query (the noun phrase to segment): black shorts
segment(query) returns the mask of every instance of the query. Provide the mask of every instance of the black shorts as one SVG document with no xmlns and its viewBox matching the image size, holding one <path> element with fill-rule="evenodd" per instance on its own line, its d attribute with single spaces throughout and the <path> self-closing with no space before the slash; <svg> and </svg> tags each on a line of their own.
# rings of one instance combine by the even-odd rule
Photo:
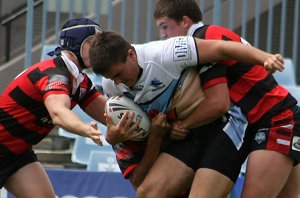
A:
<svg viewBox="0 0 300 198">
<path fill-rule="evenodd" d="M 248 129 L 251 134 L 253 134 L 251 147 L 251 151 L 260 150 L 271 150 L 276 151 L 289 156 L 294 160 L 294 165 L 298 165 L 300 161 L 300 109 L 297 105 L 293 107 L 285 110 L 269 118 L 261 119 L 261 121 L 255 124 Z"/>
<path fill-rule="evenodd" d="M 21 168 L 30 163 L 38 161 L 36 155 L 32 149 L 29 149 L 23 153 L 19 155 L 14 156 L 9 158 L 4 157 L 0 157 L 0 188 L 2 188 L 7 178 L 16 172 Z"/>
<path fill-rule="evenodd" d="M 234 182 L 235 182 L 240 172 L 241 166 L 245 160 L 249 152 L 250 144 L 250 138 L 247 136 L 244 137 L 244 142 L 238 149 L 233 142 L 229 137 L 223 130 L 226 123 L 220 119 L 211 124 L 191 130 L 188 136 L 183 140 L 177 141 L 173 141 L 162 151 L 167 153 L 180 160 L 190 167 L 195 171 L 200 168 L 207 168 L 215 170 L 221 173 L 229 178 Z"/>
</svg>

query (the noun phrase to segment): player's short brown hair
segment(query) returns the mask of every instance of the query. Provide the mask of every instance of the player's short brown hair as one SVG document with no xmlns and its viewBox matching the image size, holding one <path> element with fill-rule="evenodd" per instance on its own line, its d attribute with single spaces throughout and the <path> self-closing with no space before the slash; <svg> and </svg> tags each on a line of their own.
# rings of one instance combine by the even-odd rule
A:
<svg viewBox="0 0 300 198">
<path fill-rule="evenodd" d="M 183 16 L 187 16 L 195 23 L 202 21 L 202 14 L 200 8 L 197 3 L 193 0 L 159 0 L 156 5 L 155 8 L 153 16 L 155 20 L 156 20 L 163 17 L 167 17 L 173 19 L 178 22 L 181 21 Z"/>
</svg>

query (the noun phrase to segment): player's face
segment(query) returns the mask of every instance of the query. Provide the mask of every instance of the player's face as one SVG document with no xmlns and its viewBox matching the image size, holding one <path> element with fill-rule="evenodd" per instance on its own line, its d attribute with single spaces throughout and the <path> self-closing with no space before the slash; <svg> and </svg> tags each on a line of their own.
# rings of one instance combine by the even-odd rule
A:
<svg viewBox="0 0 300 198">
<path fill-rule="evenodd" d="M 83 62 L 87 68 L 90 68 L 89 54 L 87 53 L 89 53 L 90 43 L 86 42 L 85 41 L 82 45 L 81 51 L 81 55 Z"/>
<path fill-rule="evenodd" d="M 185 27 L 184 28 L 184 24 L 181 20 L 181 22 L 178 22 L 173 19 L 171 19 L 167 17 L 163 17 L 156 20 L 156 24 L 158 27 L 160 31 L 161 37 L 166 39 L 167 38 L 173 37 L 176 36 L 183 36 L 187 34 L 187 31 Z"/>
<path fill-rule="evenodd" d="M 112 66 L 109 72 L 103 75 L 106 78 L 113 80 L 116 85 L 120 84 L 120 83 L 124 84 L 129 87 L 133 87 L 136 83 L 138 79 L 140 68 L 136 60 L 137 60 L 136 57 L 135 53 L 131 50 L 130 49 L 127 57 L 127 61 L 124 63 L 119 63 Z"/>
</svg>

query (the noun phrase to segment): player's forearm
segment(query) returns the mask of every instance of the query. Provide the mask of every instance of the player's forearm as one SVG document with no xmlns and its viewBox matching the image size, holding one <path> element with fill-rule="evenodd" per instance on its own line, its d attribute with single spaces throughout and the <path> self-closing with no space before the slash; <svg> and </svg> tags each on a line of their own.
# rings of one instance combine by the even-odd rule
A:
<svg viewBox="0 0 300 198">
<path fill-rule="evenodd" d="M 264 63 L 269 57 L 274 56 L 257 48 L 247 45 L 242 44 L 237 42 L 228 42 L 229 45 L 227 46 L 223 46 L 223 55 L 222 59 L 229 60 L 238 60 L 239 62 L 248 63 L 246 64 L 264 65 Z"/>
<path fill-rule="evenodd" d="M 187 118 L 183 120 L 183 127 L 187 129 L 195 128 L 201 126 L 208 124 L 216 120 L 222 116 L 229 110 L 230 106 L 230 98 L 227 83 L 218 83 L 204 90 L 205 95 L 205 99 L 201 101 L 197 107 Z"/>
<path fill-rule="evenodd" d="M 47 96 L 46 99 L 45 98 L 44 103 L 48 111 L 54 125 L 58 126 L 70 132 L 75 133 L 82 136 L 87 136 L 89 125 L 85 123 L 71 110 L 70 109 L 71 105 L 71 101 L 68 95 L 64 94 L 54 94 Z"/>
<path fill-rule="evenodd" d="M 230 41 L 212 40 L 205 40 L 197 39 L 198 56 L 200 64 L 211 62 L 216 62 L 226 60 L 237 60 L 237 61 L 249 64 L 255 64 L 264 65 L 264 63 L 269 57 L 274 56 L 257 48 L 237 42 Z"/>
<path fill-rule="evenodd" d="M 182 120 L 182 126 L 186 129 L 191 129 L 199 127 L 210 123 L 216 120 L 222 116 L 224 115 L 224 111 L 216 109 L 215 111 L 212 109 L 207 111 L 203 111 L 197 110 L 199 111 L 194 111 L 191 115 L 186 118 L 187 119 Z M 199 108 L 198 106 L 196 110 Z M 201 110 L 201 107 L 200 108 Z"/>
<path fill-rule="evenodd" d="M 70 132 L 83 136 L 88 136 L 87 134 L 89 126 L 88 124 L 83 122 L 77 115 L 70 110 L 68 109 L 64 109 L 66 110 L 59 110 L 52 115 L 52 120 L 54 125 L 58 126 Z"/>
<path fill-rule="evenodd" d="M 162 138 L 154 139 L 155 138 L 151 139 L 149 137 L 146 148 L 143 158 L 136 169 L 134 171 L 132 174 L 131 179 L 130 179 L 133 186 L 136 188 L 140 185 L 151 168 L 158 156 L 159 156 L 160 150 L 161 145 L 163 140 Z"/>
<path fill-rule="evenodd" d="M 193 112 L 193 113 L 189 115 L 186 119 L 184 119 L 182 124 L 185 129 L 190 129 L 205 125 L 210 123 L 216 120 L 222 116 L 228 111 L 229 105 L 212 100 L 208 99 L 206 99 L 201 102 Z"/>
</svg>

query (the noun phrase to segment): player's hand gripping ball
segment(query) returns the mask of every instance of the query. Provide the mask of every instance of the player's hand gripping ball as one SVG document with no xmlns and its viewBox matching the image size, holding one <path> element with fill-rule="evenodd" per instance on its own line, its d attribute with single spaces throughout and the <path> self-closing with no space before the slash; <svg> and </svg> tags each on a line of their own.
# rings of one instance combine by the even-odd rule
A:
<svg viewBox="0 0 300 198">
<path fill-rule="evenodd" d="M 146 113 L 142 110 L 140 106 L 137 104 L 131 99 L 125 96 L 115 96 L 108 99 L 105 105 L 105 110 L 106 114 L 110 116 L 112 118 L 112 122 L 116 125 L 117 125 L 125 112 L 127 111 L 131 114 L 133 111 L 135 114 L 134 118 L 131 124 L 131 126 L 135 124 L 136 121 L 141 120 L 141 122 L 134 132 L 138 132 L 141 130 L 144 132 L 140 135 L 130 140 L 136 141 L 140 141 L 145 140 L 149 133 L 150 132 L 151 122 L 149 118 Z"/>
</svg>

